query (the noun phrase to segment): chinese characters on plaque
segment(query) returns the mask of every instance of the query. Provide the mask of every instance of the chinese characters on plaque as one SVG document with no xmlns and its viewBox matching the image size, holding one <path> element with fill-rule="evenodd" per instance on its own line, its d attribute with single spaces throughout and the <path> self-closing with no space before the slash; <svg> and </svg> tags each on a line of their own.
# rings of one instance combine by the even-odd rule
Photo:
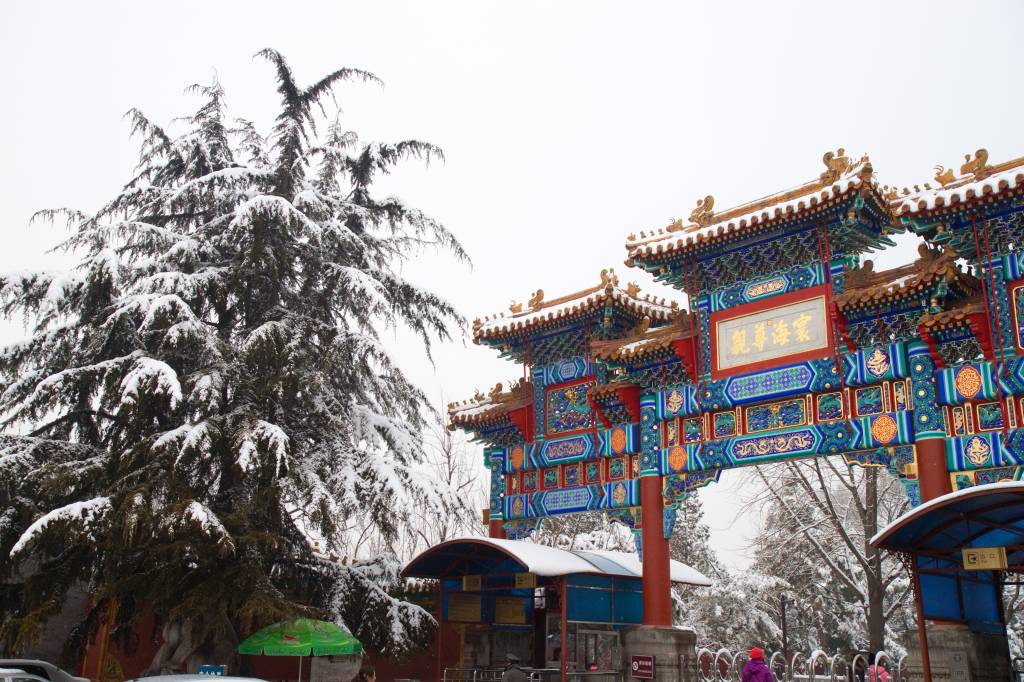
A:
<svg viewBox="0 0 1024 682">
<path fill-rule="evenodd" d="M 716 369 L 720 371 L 828 348 L 827 320 L 824 295 L 805 300 L 740 316 L 715 321 L 716 329 Z"/>
</svg>

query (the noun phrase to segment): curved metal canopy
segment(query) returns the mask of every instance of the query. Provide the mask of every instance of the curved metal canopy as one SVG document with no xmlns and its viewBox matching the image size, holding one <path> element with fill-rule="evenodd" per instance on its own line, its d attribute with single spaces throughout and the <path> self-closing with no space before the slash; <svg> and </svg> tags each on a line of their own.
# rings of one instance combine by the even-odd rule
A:
<svg viewBox="0 0 1024 682">
<path fill-rule="evenodd" d="M 642 578 L 642 565 L 636 554 L 610 551 L 570 551 L 528 542 L 478 537 L 453 540 L 438 544 L 422 552 L 403 569 L 402 575 L 406 577 L 433 578 L 444 578 L 478 574 L 531 572 L 541 576 L 559 576 L 573 574 L 596 574 L 632 578 Z M 670 576 L 673 583 L 708 586 L 713 583 L 698 571 L 678 561 L 670 561 Z"/>
<path fill-rule="evenodd" d="M 1019 568 L 1024 562 L 1024 482 L 1002 482 L 972 487 L 936 498 L 907 512 L 873 537 L 870 542 L 872 546 L 895 551 L 911 552 L 928 555 L 952 555 L 967 547 L 1006 547 L 1010 566 Z"/>
</svg>

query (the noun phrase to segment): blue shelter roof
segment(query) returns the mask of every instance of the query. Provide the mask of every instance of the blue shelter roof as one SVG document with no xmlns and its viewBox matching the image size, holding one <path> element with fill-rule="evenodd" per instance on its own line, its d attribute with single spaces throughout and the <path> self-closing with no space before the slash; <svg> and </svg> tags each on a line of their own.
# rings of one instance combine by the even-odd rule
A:
<svg viewBox="0 0 1024 682">
<path fill-rule="evenodd" d="M 1010 566 L 1024 565 L 1024 482 L 1002 482 L 972 487 L 936 498 L 913 509 L 897 519 L 871 539 L 871 545 L 884 549 L 929 554 L 954 554 L 964 547 L 1006 547 Z"/>
</svg>

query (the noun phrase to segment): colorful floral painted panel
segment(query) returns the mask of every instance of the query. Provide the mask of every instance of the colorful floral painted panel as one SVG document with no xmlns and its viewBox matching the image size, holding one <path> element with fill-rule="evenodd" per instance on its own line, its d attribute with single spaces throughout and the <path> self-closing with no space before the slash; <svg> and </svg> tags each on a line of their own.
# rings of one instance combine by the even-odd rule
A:
<svg viewBox="0 0 1024 682">
<path fill-rule="evenodd" d="M 805 401 L 801 398 L 746 408 L 746 416 L 747 432 L 752 433 L 802 425 L 806 422 Z"/>
<path fill-rule="evenodd" d="M 701 435 L 700 420 L 696 418 L 692 418 L 684 421 L 685 439 L 685 443 L 701 441 Z"/>
<path fill-rule="evenodd" d="M 625 462 L 625 458 L 615 458 L 609 461 L 609 479 L 616 480 L 624 478 L 626 474 Z"/>
<path fill-rule="evenodd" d="M 1015 328 L 1014 339 L 1016 345 L 1018 349 L 1024 350 L 1024 284 L 1017 284 L 1012 289 L 1011 295 L 1013 304 L 1012 308 Z"/>
<path fill-rule="evenodd" d="M 735 435 L 736 431 L 735 415 L 732 411 L 714 414 L 714 429 L 715 437 L 718 438 Z"/>
<path fill-rule="evenodd" d="M 980 404 L 977 406 L 979 430 L 991 430 L 1003 428 L 1003 415 L 998 402 Z"/>
<path fill-rule="evenodd" d="M 818 421 L 831 421 L 838 420 L 843 418 L 843 402 L 841 393 L 836 392 L 824 394 L 817 396 L 817 417 Z"/>
<path fill-rule="evenodd" d="M 547 391 L 546 402 L 547 434 L 552 435 L 570 433 L 592 428 L 594 422 L 588 399 L 588 395 L 593 386 L 593 382 L 583 382 L 553 388 Z"/>
<path fill-rule="evenodd" d="M 893 384 L 894 400 L 896 410 L 908 410 L 906 385 L 902 380 Z"/>
<path fill-rule="evenodd" d="M 589 484 L 600 482 L 600 465 L 596 462 L 588 462 L 585 470 L 586 482 Z"/>
<path fill-rule="evenodd" d="M 964 435 L 966 432 L 966 426 L 963 408 L 957 407 L 952 409 L 953 417 L 953 431 L 954 435 Z"/>
<path fill-rule="evenodd" d="M 679 428 L 677 419 L 673 419 L 665 422 L 665 446 L 670 447 L 678 444 L 678 432 Z"/>
<path fill-rule="evenodd" d="M 522 490 L 525 492 L 531 492 L 537 489 L 537 471 L 530 471 L 522 473 Z"/>
<path fill-rule="evenodd" d="M 559 487 L 559 473 L 557 468 L 549 468 L 544 470 L 544 477 L 543 481 L 545 489 Z"/>
<path fill-rule="evenodd" d="M 565 465 L 563 474 L 564 476 L 564 485 L 569 486 L 579 485 L 580 483 L 581 468 L 579 464 L 575 464 Z"/>
<path fill-rule="evenodd" d="M 857 414 L 860 416 L 879 414 L 884 411 L 883 404 L 882 389 L 879 385 L 874 387 L 860 389 L 856 391 Z"/>
</svg>

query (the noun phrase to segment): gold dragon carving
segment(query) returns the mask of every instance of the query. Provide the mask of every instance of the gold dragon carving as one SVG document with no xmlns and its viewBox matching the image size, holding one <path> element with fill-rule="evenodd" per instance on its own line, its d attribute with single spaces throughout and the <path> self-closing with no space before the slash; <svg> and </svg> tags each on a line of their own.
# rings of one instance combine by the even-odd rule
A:
<svg viewBox="0 0 1024 682">
<path fill-rule="evenodd" d="M 809 448 L 813 443 L 813 437 L 808 433 L 797 433 L 793 434 L 773 436 L 761 438 L 739 443 L 735 447 L 735 453 L 741 457 L 754 456 L 759 456 L 803 450 Z"/>
<path fill-rule="evenodd" d="M 945 169 L 942 165 L 936 165 L 935 167 L 936 173 L 934 178 L 940 185 L 944 187 L 957 181 L 952 168 Z"/>
<path fill-rule="evenodd" d="M 713 208 L 714 206 L 714 199 L 712 195 L 708 195 L 703 199 L 698 199 L 696 207 L 690 214 L 689 219 L 691 222 L 699 227 L 705 227 L 711 224 L 714 218 Z"/>
<path fill-rule="evenodd" d="M 977 179 L 983 179 L 989 175 L 992 167 L 987 164 L 989 155 L 987 149 L 981 148 L 976 151 L 973 160 L 970 154 L 965 154 L 965 163 L 961 166 L 960 171 L 961 175 L 966 175 L 971 174 Z"/>
<path fill-rule="evenodd" d="M 835 152 L 829 151 L 824 154 L 822 160 L 827 170 L 821 173 L 819 177 L 822 183 L 827 184 L 833 183 L 848 170 L 852 164 L 850 158 L 845 155 L 845 149 L 841 147 Z"/>
</svg>

